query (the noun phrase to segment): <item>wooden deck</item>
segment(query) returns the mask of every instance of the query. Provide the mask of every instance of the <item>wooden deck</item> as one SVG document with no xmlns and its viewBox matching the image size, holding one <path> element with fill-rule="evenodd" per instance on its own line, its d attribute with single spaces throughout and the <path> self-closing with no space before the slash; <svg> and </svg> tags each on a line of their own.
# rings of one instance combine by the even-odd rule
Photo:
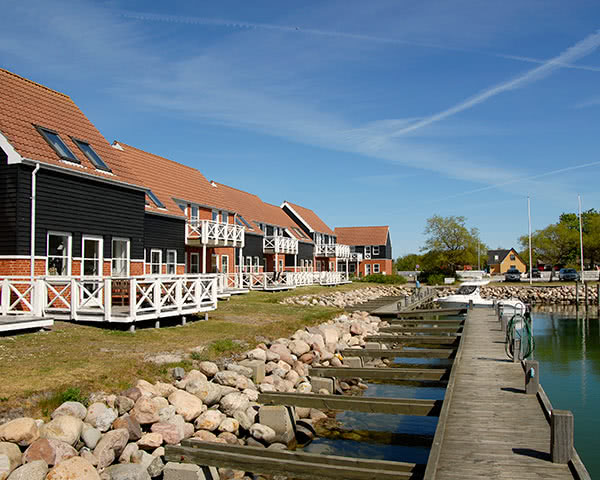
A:
<svg viewBox="0 0 600 480">
<path fill-rule="evenodd" d="M 53 317 L 41 317 L 30 315 L 8 315 L 4 316 L 0 316 L 0 333 L 31 329 L 48 328 L 53 326 L 54 322 Z"/>
<path fill-rule="evenodd" d="M 567 465 L 553 464 L 550 459 L 550 428 L 537 397 L 524 394 L 524 373 L 520 363 L 513 363 L 508 360 L 504 351 L 504 338 L 493 310 L 475 309 L 468 314 L 462 340 L 450 379 L 449 384 L 425 475 L 425 479 L 568 479 L 575 478 Z"/>
</svg>

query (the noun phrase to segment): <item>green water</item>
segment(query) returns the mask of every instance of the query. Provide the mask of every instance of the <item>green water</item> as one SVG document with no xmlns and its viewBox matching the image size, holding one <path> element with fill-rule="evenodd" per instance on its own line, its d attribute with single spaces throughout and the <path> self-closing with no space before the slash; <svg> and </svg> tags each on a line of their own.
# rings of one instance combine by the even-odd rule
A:
<svg viewBox="0 0 600 480">
<path fill-rule="evenodd" d="M 576 311 L 573 307 L 553 307 L 552 309 L 538 308 L 533 311 L 534 334 L 536 343 L 535 357 L 540 363 L 540 380 L 554 408 L 573 411 L 575 426 L 575 446 L 592 478 L 600 478 L 600 457 L 597 452 L 600 441 L 600 417 L 597 410 L 600 405 L 600 325 L 597 308 Z"/>
</svg>

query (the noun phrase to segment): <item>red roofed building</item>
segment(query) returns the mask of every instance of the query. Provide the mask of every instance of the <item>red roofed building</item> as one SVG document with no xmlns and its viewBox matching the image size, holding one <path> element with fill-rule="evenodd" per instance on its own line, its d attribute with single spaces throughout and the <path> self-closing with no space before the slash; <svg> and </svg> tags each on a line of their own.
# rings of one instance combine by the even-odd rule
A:
<svg viewBox="0 0 600 480">
<path fill-rule="evenodd" d="M 392 246 L 388 226 L 366 226 L 364 227 L 335 227 L 335 233 L 339 241 L 350 246 L 351 252 L 350 274 L 354 274 L 358 276 L 364 276 L 374 273 L 393 274 Z"/>
</svg>

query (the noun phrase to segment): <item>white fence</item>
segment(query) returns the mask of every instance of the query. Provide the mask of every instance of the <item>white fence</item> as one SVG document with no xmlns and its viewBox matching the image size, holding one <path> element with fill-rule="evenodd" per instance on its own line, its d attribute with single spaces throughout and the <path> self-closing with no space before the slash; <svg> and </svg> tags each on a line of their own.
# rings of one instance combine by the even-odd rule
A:
<svg viewBox="0 0 600 480">
<path fill-rule="evenodd" d="M 15 277 L 4 278 L 1 282 L 0 302 L 0 315 L 53 315 L 74 320 L 117 322 L 129 323 L 137 321 L 204 312 L 216 309 L 217 304 L 218 280 L 217 275 L 148 276 L 115 278 L 105 277 L 39 277 L 32 281 Z"/>
<path fill-rule="evenodd" d="M 235 224 L 222 223 L 209 220 L 187 220 L 186 240 L 199 240 L 201 244 L 206 245 L 234 246 L 243 248 L 245 240 L 245 232 L 243 227 Z"/>
<path fill-rule="evenodd" d="M 298 253 L 298 241 L 297 239 L 279 236 L 265 236 L 263 239 L 263 251 L 269 253 L 296 254 Z"/>
<path fill-rule="evenodd" d="M 340 258 L 346 258 L 350 259 L 351 256 L 350 247 L 349 245 L 337 244 L 315 244 L 315 256 L 335 257 Z"/>
</svg>

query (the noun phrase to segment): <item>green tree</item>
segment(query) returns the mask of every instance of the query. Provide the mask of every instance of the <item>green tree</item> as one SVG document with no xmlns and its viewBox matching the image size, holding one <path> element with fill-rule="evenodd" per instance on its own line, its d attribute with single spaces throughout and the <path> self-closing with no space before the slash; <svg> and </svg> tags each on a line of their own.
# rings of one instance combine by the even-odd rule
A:
<svg viewBox="0 0 600 480">
<path fill-rule="evenodd" d="M 486 246 L 481 243 L 478 229 L 474 228 L 468 229 L 466 225 L 466 219 L 462 216 L 454 216 L 444 217 L 436 215 L 427 219 L 424 234 L 428 237 L 422 250 L 430 254 L 435 253 L 434 257 L 438 264 L 438 269 L 451 273 L 455 271 L 458 265 L 477 265 L 478 251 L 478 245 L 483 259 L 487 250 Z"/>
<path fill-rule="evenodd" d="M 396 269 L 398 271 L 412 271 L 416 270 L 416 265 L 419 265 L 421 268 L 422 256 L 417 254 L 408 254 L 398 258 L 395 263 Z"/>
<path fill-rule="evenodd" d="M 538 260 L 551 265 L 564 265 L 576 262 L 578 238 L 578 233 L 570 228 L 566 223 L 558 223 L 549 225 L 545 228 L 532 233 L 532 251 L 533 263 L 536 264 Z M 528 235 L 523 235 L 519 240 L 526 253 L 524 257 L 528 263 L 528 248 L 529 240 Z"/>
</svg>

